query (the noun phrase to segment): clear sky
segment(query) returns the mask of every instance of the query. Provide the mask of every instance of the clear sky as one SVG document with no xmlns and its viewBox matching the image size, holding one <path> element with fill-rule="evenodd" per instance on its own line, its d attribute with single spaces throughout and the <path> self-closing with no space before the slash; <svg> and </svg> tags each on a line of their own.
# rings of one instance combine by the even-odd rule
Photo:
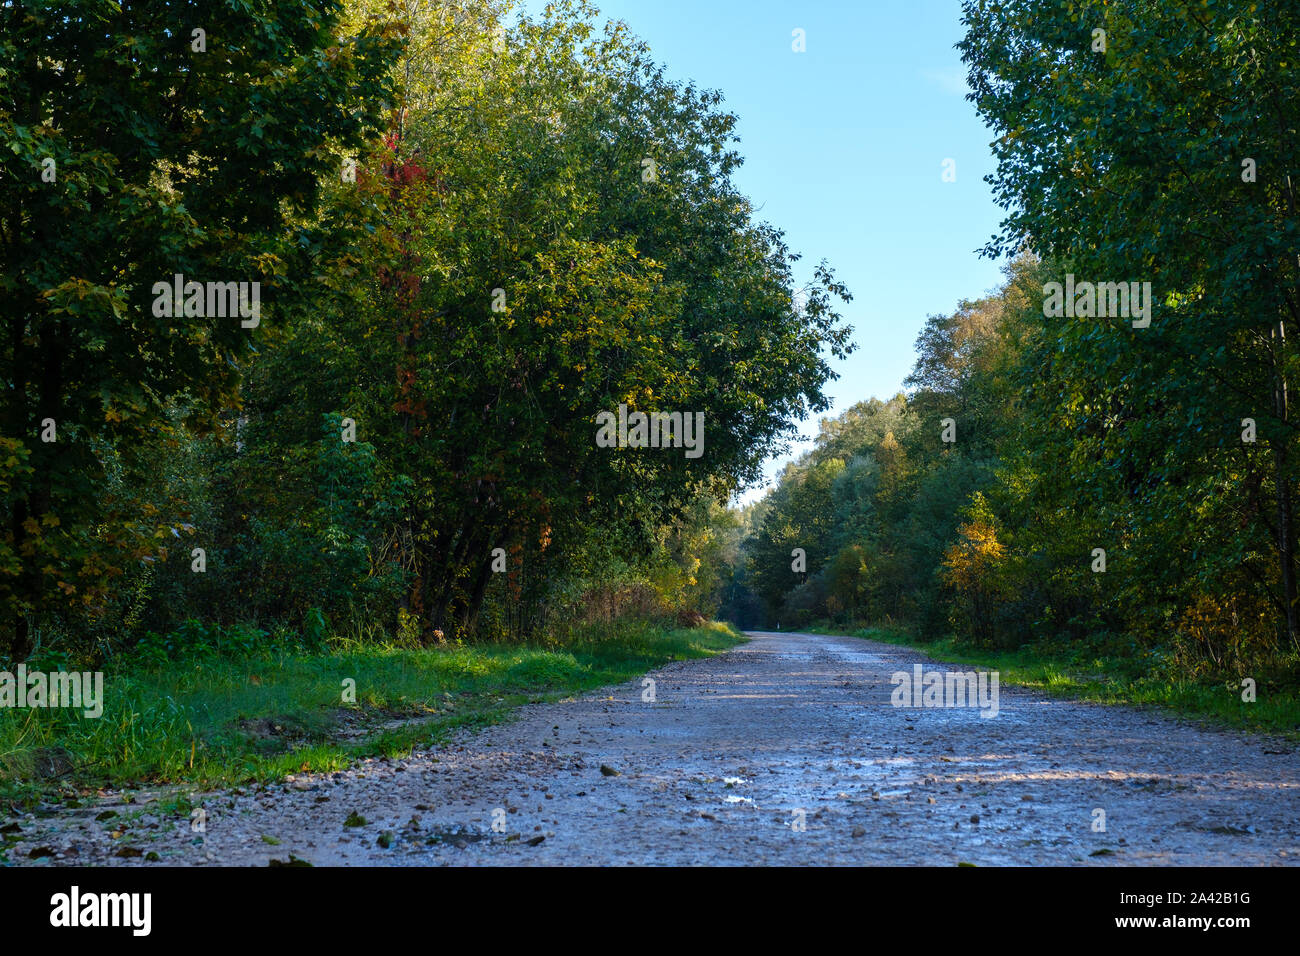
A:
<svg viewBox="0 0 1300 956">
<path fill-rule="evenodd" d="M 606 18 L 626 20 L 673 77 L 723 91 L 726 107 L 740 116 L 738 150 L 745 160 L 734 179 L 764 219 L 784 230 L 791 249 L 802 254 L 800 280 L 824 257 L 855 298 L 843 312 L 853 328 L 858 351 L 834 366 L 841 377 L 828 385 L 835 413 L 871 396 L 886 398 L 898 392 L 914 360 L 914 341 L 929 314 L 951 312 L 962 298 L 975 298 L 1000 283 L 1000 263 L 977 256 L 1002 217 L 983 178 L 994 167 L 989 134 L 966 99 L 965 72 L 954 46 L 963 33 L 955 0 L 594 0 Z M 806 53 L 792 51 L 792 30 L 805 30 Z M 807 442 L 765 468 L 769 479 Z M 955 160 L 956 182 L 942 181 L 944 159 Z M 809 419 L 800 426 L 805 437 L 817 434 L 817 421 Z M 742 500 L 754 500 L 763 489 L 753 489 Z M 530 11 L 545 6 L 529 0 Z"/>
</svg>

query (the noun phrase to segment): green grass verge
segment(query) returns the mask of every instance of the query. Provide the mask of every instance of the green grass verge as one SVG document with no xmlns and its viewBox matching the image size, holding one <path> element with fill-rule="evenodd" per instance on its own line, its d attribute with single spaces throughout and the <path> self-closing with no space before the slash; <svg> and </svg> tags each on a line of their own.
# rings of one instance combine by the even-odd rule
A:
<svg viewBox="0 0 1300 956">
<path fill-rule="evenodd" d="M 151 669 L 126 669 L 104 673 L 104 714 L 95 720 L 70 710 L 0 709 L 0 800 L 27 806 L 57 798 L 76 799 L 92 788 L 181 783 L 204 787 L 277 779 L 288 773 L 338 770 L 358 756 L 407 754 L 417 746 L 433 744 L 457 727 L 503 720 L 518 705 L 565 696 L 628 680 L 668 661 L 706 657 L 746 640 L 722 623 L 687 630 L 630 622 L 580 631 L 563 640 L 541 645 L 473 645 L 419 650 L 385 645 L 350 645 L 316 653 L 283 651 L 233 660 L 172 661 Z M 355 703 L 344 702 L 344 681 L 355 681 Z"/>
<path fill-rule="evenodd" d="M 1100 703 L 1159 707 L 1185 717 L 1200 719 L 1214 725 L 1280 734 L 1291 740 L 1300 740 L 1300 697 L 1291 674 L 1261 675 L 1256 678 L 1256 701 L 1243 702 L 1240 682 L 1181 679 L 1160 673 L 1159 665 L 1130 656 L 1119 656 L 1085 645 L 1071 648 L 1026 646 L 1014 651 L 973 648 L 952 638 L 923 643 L 902 629 L 869 627 L 850 631 L 848 635 L 912 648 L 940 661 L 998 670 L 1000 683 L 1032 687 L 1052 695 Z M 810 626 L 807 631 L 824 634 L 846 634 L 844 630 Z"/>
</svg>

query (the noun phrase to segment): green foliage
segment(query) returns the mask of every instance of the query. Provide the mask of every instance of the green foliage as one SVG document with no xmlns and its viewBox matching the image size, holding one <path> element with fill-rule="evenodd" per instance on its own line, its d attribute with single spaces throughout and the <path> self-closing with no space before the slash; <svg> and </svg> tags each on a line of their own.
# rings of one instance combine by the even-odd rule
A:
<svg viewBox="0 0 1300 956">
<path fill-rule="evenodd" d="M 717 92 L 671 81 L 622 23 L 601 24 L 592 5 L 565 1 L 509 24 L 498 0 L 439 0 L 424 4 L 331 0 L 323 4 L 198 4 L 206 48 L 163 7 L 89 3 L 72 12 L 34 4 L 0 4 L 0 310 L 5 316 L 0 427 L 0 658 L 166 666 L 248 658 L 270 647 L 319 646 L 338 633 L 362 643 L 398 639 L 404 646 L 530 636 L 627 614 L 697 621 L 724 601 L 741 532 L 721 505 L 792 434 L 797 418 L 825 408 L 831 361 L 851 348 L 835 304 L 849 295 L 823 263 L 807 289 L 794 288 L 794 254 L 734 186 L 736 123 Z M 596 446 L 596 415 L 620 407 L 705 415 L 704 454 Z M 235 317 L 157 315 L 153 287 L 178 273 L 193 281 L 259 281 L 264 309 L 255 329 Z M 40 441 L 45 419 L 53 419 L 58 441 Z"/>
<path fill-rule="evenodd" d="M 241 366 L 253 350 L 253 338 L 237 318 L 164 317 L 153 308 L 153 286 L 178 274 L 201 281 L 260 281 L 273 299 L 286 274 L 277 252 L 295 218 L 310 214 L 317 198 L 316 179 L 336 166 L 331 149 L 358 145 L 377 122 L 395 43 L 378 24 L 345 36 L 338 33 L 340 3 L 202 4 L 208 50 L 197 52 L 167 5 L 94 2 L 74 7 L 11 2 L 0 6 L 0 302 L 6 328 L 0 344 L 0 423 L 4 437 L 2 536 L 0 545 L 0 646 L 22 656 L 33 648 L 29 619 L 60 614 L 103 615 L 117 579 L 156 548 L 183 519 L 184 502 L 149 494 L 157 452 L 180 438 L 171 409 L 184 404 L 190 429 L 207 428 L 235 395 Z M 58 440 L 41 440 L 51 420 Z"/>
<path fill-rule="evenodd" d="M 52 787 L 153 782 L 186 782 L 201 787 L 275 778 L 289 772 L 339 769 L 356 756 L 397 752 L 434 741 L 456 727 L 499 719 L 510 706 L 622 682 L 669 661 L 704 657 L 735 645 L 742 639 L 724 627 L 680 629 L 651 624 L 583 628 L 550 646 L 490 644 L 471 648 L 414 649 L 373 642 L 344 642 L 311 654 L 250 631 L 220 629 L 188 621 L 166 638 L 149 639 L 157 660 L 150 667 L 130 665 L 105 675 L 111 687 L 101 719 L 85 719 L 80 712 L 57 709 L 34 711 L 0 710 L 0 792 L 7 797 L 41 797 Z M 44 754 L 59 752 L 73 775 L 42 780 L 36 772 Z M 357 704 L 340 703 L 340 686 L 345 677 L 357 681 Z M 402 728 L 385 729 L 397 715 L 407 719 Z"/>
<path fill-rule="evenodd" d="M 750 477 L 805 410 L 825 407 L 826 354 L 844 355 L 848 337 L 830 303 L 848 295 L 824 266 L 797 308 L 789 254 L 775 229 L 752 221 L 750 204 L 732 186 L 734 117 L 719 110 L 720 96 L 670 82 L 621 24 L 598 30 L 586 5 L 565 3 L 501 31 L 502 51 L 487 51 L 493 31 L 451 30 L 433 13 L 409 23 L 398 119 L 362 160 L 355 187 L 336 185 L 306 247 L 338 251 L 306 261 L 321 295 L 288 312 L 282 334 L 263 355 L 246 391 L 246 456 L 273 458 L 278 475 L 304 454 L 314 416 L 332 408 L 357 422 L 358 442 L 372 449 L 378 508 L 349 513 L 359 524 L 331 526 L 388 584 L 363 604 L 386 622 L 415 621 L 424 637 L 530 633 L 559 607 L 618 592 L 646 611 L 708 604 L 724 582 L 697 573 L 713 540 L 707 506 Z M 596 415 L 620 406 L 704 413 L 706 454 L 601 448 L 594 443 Z M 285 533 L 284 492 L 268 486 L 253 498 L 250 519 Z M 327 555 L 339 583 L 323 587 L 336 611 L 361 569 L 332 546 Z M 248 548 L 288 569 L 301 541 Z M 467 3 L 462 16 L 490 24 L 493 8 Z M 495 550 L 505 551 L 505 573 L 493 570 Z M 299 525 L 319 526 L 296 507 Z"/>
<path fill-rule="evenodd" d="M 1119 318 L 1042 319 L 1026 351 L 1025 369 L 1033 376 L 1028 420 L 1052 447 L 1031 450 L 1039 465 L 1050 460 L 1067 475 L 1075 506 L 1089 516 L 1093 543 L 1112 555 L 1106 590 L 1128 621 L 1150 634 L 1173 625 L 1191 608 L 1220 608 L 1219 630 L 1273 628 L 1272 638 L 1300 649 L 1295 556 L 1296 430 L 1287 399 L 1300 363 L 1288 325 L 1300 317 L 1295 117 L 1300 107 L 1295 55 L 1300 24 L 1296 9 L 1239 1 L 1195 5 L 1089 0 L 1066 3 L 965 3 L 966 38 L 961 45 L 979 110 L 998 134 L 996 194 L 1012 210 L 989 251 L 1007 251 L 1028 242 L 1049 264 L 1044 278 L 1149 282 L 1153 293 L 1149 328 Z M 1241 440 L 1246 417 L 1258 423 L 1258 441 Z M 1092 47 L 1095 28 L 1106 29 L 1106 51 Z M 1275 609 L 1261 622 L 1259 606 Z"/>
<path fill-rule="evenodd" d="M 996 132 L 994 191 L 1009 215 L 985 252 L 1015 255 L 998 292 L 926 321 L 906 397 L 859 405 L 823 426 L 817 445 L 786 472 L 745 547 L 751 586 L 766 603 L 766 619 L 902 620 L 928 641 L 954 636 L 969 646 L 1067 648 L 1124 635 L 1133 658 L 1154 681 L 1224 679 L 1258 670 L 1286 676 L 1300 647 L 1294 525 L 1298 439 L 1288 400 L 1300 363 L 1288 325 L 1300 319 L 1295 116 L 1300 110 L 1297 12 L 1246 1 L 1169 5 L 1150 0 L 967 0 L 962 49 L 977 110 Z M 1049 316 L 1048 283 L 1149 282 L 1150 315 Z M 846 460 L 830 528 L 799 522 L 808 477 L 830 460 Z M 793 543 L 835 558 L 805 582 L 776 560 Z M 940 442 L 945 420 L 955 427 L 956 442 Z"/>
</svg>

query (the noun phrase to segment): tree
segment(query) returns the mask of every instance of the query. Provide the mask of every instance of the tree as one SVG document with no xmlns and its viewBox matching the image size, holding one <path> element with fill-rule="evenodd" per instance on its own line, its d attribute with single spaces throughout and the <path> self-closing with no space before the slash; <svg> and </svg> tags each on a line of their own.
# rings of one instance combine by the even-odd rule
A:
<svg viewBox="0 0 1300 956">
<path fill-rule="evenodd" d="M 1298 361 L 1289 324 L 1300 319 L 1295 117 L 1300 110 L 1300 86 L 1294 61 L 1300 15 L 1292 6 L 1245 2 L 1167 4 L 1146 0 L 964 3 L 963 59 L 970 67 L 973 102 L 997 133 L 998 170 L 991 180 L 1009 216 L 987 250 L 994 255 L 1028 244 L 1053 265 L 1055 280 L 1137 283 L 1150 294 L 1141 315 L 1097 317 L 1081 291 L 1079 316 L 1045 320 L 1054 360 L 1061 438 L 1076 445 L 1075 476 L 1090 502 L 1133 536 L 1123 543 L 1141 573 L 1146 602 L 1168 619 L 1190 600 L 1186 581 L 1220 594 L 1248 590 L 1274 603 L 1281 637 L 1300 648 L 1295 549 L 1296 428 L 1288 400 Z M 1242 441 L 1244 418 L 1257 422 L 1258 441 Z"/>
<path fill-rule="evenodd" d="M 96 0 L 71 7 L 17 3 L 0 4 L 0 310 L 6 324 L 0 360 L 3 365 L 4 539 L 0 549 L 0 597 L 7 615 L 4 644 L 18 657 L 30 649 L 29 618 L 70 602 L 94 612 L 126 564 L 154 552 L 179 514 L 143 511 L 129 497 L 104 500 L 108 459 L 129 475 L 148 471 L 149 436 L 176 428 L 168 409 L 185 406 L 195 428 L 209 427 L 231 399 L 255 334 L 240 315 L 159 314 L 155 283 L 169 284 L 177 273 L 194 282 L 261 282 L 271 300 L 285 279 L 276 252 L 291 221 L 311 211 L 319 177 L 340 167 L 336 150 L 357 145 L 377 116 L 394 39 L 378 24 L 346 37 L 338 33 L 339 3 L 177 5 Z"/>
<path fill-rule="evenodd" d="M 412 579 L 405 603 L 428 631 L 469 632 L 494 580 L 493 552 L 504 548 L 519 575 L 516 602 L 528 606 L 546 593 L 599 527 L 638 558 L 655 549 L 659 528 L 680 518 L 703 493 L 720 500 L 750 477 L 805 410 L 825 408 L 826 355 L 844 355 L 848 335 L 831 303 L 848 294 L 824 266 L 802 297 L 792 288 L 792 256 L 774 229 L 752 221 L 752 209 L 729 180 L 739 159 L 730 148 L 735 118 L 718 110 L 719 95 L 670 82 L 620 23 L 599 31 L 586 4 L 561 4 L 497 33 L 492 5 L 436 4 L 427 20 L 402 23 L 411 38 L 388 140 L 360 163 L 356 190 L 336 189 L 323 236 L 354 220 L 371 227 L 346 253 L 315 262 L 321 288 L 336 291 L 326 322 L 305 305 L 286 341 L 269 355 L 250 412 L 277 444 L 304 440 L 320 414 L 335 410 L 352 418 L 393 476 L 409 485 L 395 535 Z M 703 415 L 705 443 L 699 456 L 677 449 L 603 448 L 596 441 L 597 415 L 627 410 Z M 332 356 L 328 379 L 315 375 L 313 360 L 323 350 Z M 439 27 L 458 18 L 487 24 L 474 32 Z"/>
</svg>

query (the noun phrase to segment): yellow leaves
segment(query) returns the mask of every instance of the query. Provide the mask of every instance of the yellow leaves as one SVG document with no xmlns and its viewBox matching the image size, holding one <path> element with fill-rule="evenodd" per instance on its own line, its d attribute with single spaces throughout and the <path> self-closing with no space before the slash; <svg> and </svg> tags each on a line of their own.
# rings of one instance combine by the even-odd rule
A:
<svg viewBox="0 0 1300 956">
<path fill-rule="evenodd" d="M 958 529 L 959 540 L 946 550 L 943 564 L 945 580 L 951 585 L 965 591 L 986 589 L 990 574 L 1005 556 L 1005 548 L 997 538 L 997 529 L 987 522 L 975 520 L 961 525 Z"/>
<path fill-rule="evenodd" d="M 93 287 L 92 283 L 84 279 L 75 277 L 69 279 L 57 286 L 45 290 L 40 294 L 44 298 L 51 299 L 63 293 L 69 293 L 79 301 L 84 299 L 89 293 Z"/>
<path fill-rule="evenodd" d="M 60 519 L 52 513 L 47 513 L 41 517 L 41 525 L 45 527 L 58 527 L 60 524 Z"/>
<path fill-rule="evenodd" d="M 265 276 L 281 277 L 287 274 L 287 266 L 281 258 L 273 253 L 267 252 L 254 257 L 252 261 L 258 273 Z"/>
</svg>

